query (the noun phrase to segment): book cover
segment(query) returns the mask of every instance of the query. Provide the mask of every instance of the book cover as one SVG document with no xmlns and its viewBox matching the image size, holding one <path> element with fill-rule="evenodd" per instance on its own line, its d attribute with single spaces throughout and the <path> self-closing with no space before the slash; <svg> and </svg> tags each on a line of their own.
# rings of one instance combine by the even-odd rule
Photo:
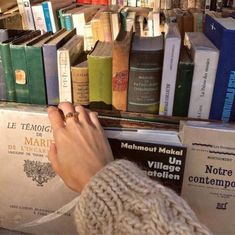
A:
<svg viewBox="0 0 235 235">
<path fill-rule="evenodd" d="M 12 65 L 13 75 L 15 83 L 16 98 L 16 102 L 23 103 L 29 103 L 29 80 L 27 68 L 27 64 L 25 52 L 24 48 L 26 44 L 27 43 L 31 41 L 36 37 L 40 35 L 40 31 L 33 31 L 33 32 L 13 41 L 10 45 L 10 53 L 12 61 Z"/>
<path fill-rule="evenodd" d="M 35 30 L 35 26 L 34 22 L 32 9 L 31 6 L 31 1 L 29 0 L 22 0 L 23 4 L 23 10 L 25 17 L 27 28 L 27 30 Z"/>
<path fill-rule="evenodd" d="M 204 224 L 215 234 L 235 234 L 235 225 L 230 219 L 234 217 L 235 209 L 235 198 L 234 179 L 235 165 L 234 161 L 235 151 L 234 145 L 235 133 L 235 126 L 230 124 L 207 123 L 201 122 L 187 122 L 182 124 L 180 134 L 183 144 L 187 146 L 187 152 L 185 170 L 181 196 L 187 201 L 196 214 L 200 221 Z"/>
<path fill-rule="evenodd" d="M 21 31 L 23 30 L 16 31 L 14 30 L 15 34 L 14 32 L 9 39 L 0 43 L 0 52 L 2 56 L 1 58 L 2 60 L 3 71 L 5 79 L 6 85 L 5 83 L 6 89 L 6 95 L 7 101 L 16 101 L 16 97 L 15 84 L 14 76 L 12 68 L 12 61 L 10 53 L 10 43 L 15 39 L 27 33 L 29 33 L 29 31 Z"/>
<path fill-rule="evenodd" d="M 192 57 L 194 64 L 194 69 L 190 99 L 188 117 L 195 118 L 208 119 L 210 111 L 213 91 L 219 55 L 219 51 L 211 41 L 206 37 L 204 33 L 200 32 L 187 32 L 185 35 L 184 45 L 189 49 L 190 55 Z"/>
<path fill-rule="evenodd" d="M 27 66 L 28 81 L 29 93 L 29 103 L 33 104 L 37 104 L 46 105 L 47 103 L 47 97 L 46 90 L 45 77 L 43 60 L 42 49 L 43 43 L 47 41 L 52 35 L 52 33 L 51 32 L 47 32 L 38 38 L 29 43 L 25 46 L 25 51 Z"/>
<path fill-rule="evenodd" d="M 129 65 L 129 57 L 132 38 L 133 32 L 121 31 L 120 32 L 116 39 L 113 43 L 112 52 L 113 59 L 112 62 L 112 108 L 118 110 L 126 111 L 127 109 L 127 99 L 128 83 L 129 73 L 128 75 Z"/>
<path fill-rule="evenodd" d="M 193 74 L 194 68 L 194 64 L 191 58 L 188 53 L 187 49 L 183 46 L 182 46 L 181 50 L 180 55 L 177 74 L 175 89 L 174 101 L 173 108 L 173 116 L 176 116 L 187 117 L 188 113 L 192 83 Z"/>
<path fill-rule="evenodd" d="M 35 27 L 36 30 L 40 30 L 41 32 L 42 33 L 47 32 L 46 22 L 45 19 L 43 10 L 42 3 L 40 3 L 32 5 L 32 10 L 33 16 Z"/>
<path fill-rule="evenodd" d="M 207 15 L 206 14 L 205 25 L 205 33 L 207 37 L 211 40 L 220 51 L 220 54 L 216 76 L 214 89 L 209 119 L 213 119 L 227 121 L 235 121 L 235 46 L 234 42 L 235 38 L 235 19 L 230 17 L 226 18 L 217 18 Z"/>
<path fill-rule="evenodd" d="M 164 54 L 162 74 L 161 85 L 160 98 L 159 111 L 159 115 L 163 115 L 172 116 L 175 89 L 177 70 L 178 64 L 181 45 L 181 37 L 177 23 L 170 23 L 165 25 L 166 29 L 166 30 L 164 42 Z"/>
<path fill-rule="evenodd" d="M 57 49 L 61 47 L 70 39 L 75 35 L 76 31 L 75 30 L 69 31 L 65 31 L 67 30 L 63 29 L 54 34 L 53 36 L 48 42 L 44 43 L 43 48 L 43 58 L 45 73 L 46 87 L 48 104 L 51 105 L 57 105 L 59 102 L 59 91 L 58 76 L 57 55 Z"/>
<path fill-rule="evenodd" d="M 72 67 L 82 52 L 84 48 L 84 42 L 83 37 L 76 35 L 74 35 L 71 39 L 67 41 L 64 45 L 57 50 L 57 58 L 58 72 L 59 92 L 59 98 L 60 102 L 63 102 L 68 101 L 72 103 L 73 102 L 72 97 L 73 97 L 72 92 L 71 70 L 71 65 Z"/>
<path fill-rule="evenodd" d="M 163 131 L 145 130 L 134 131 L 134 130 L 128 132 L 124 130 L 119 133 L 116 131 L 106 132 L 115 159 L 126 159 L 135 163 L 151 178 L 158 181 L 163 184 L 163 185 L 172 189 L 180 195 L 182 186 L 183 180 L 186 152 L 186 147 L 181 144 L 176 133 L 168 133 Z"/>
<path fill-rule="evenodd" d="M 1 226 L 8 229 L 15 230 L 32 234 L 48 234 L 55 234 L 62 235 L 67 234 L 76 235 L 77 233 L 74 222 L 73 213 L 73 209 L 66 212 L 60 209 L 79 195 L 64 185 L 63 181 L 54 172 L 48 160 L 47 154 L 49 149 L 50 144 L 53 140 L 52 130 L 47 116 L 46 107 L 11 103 L 0 103 L 0 139 L 1 143 L 0 154 L 0 162 L 1 166 L 0 179 L 0 216 Z M 40 223 L 40 219 L 52 213 L 59 215 L 56 219 L 44 223 Z M 33 222 L 34 226 L 26 225 Z"/>
<path fill-rule="evenodd" d="M 109 42 L 102 42 L 98 41 L 95 46 L 93 50 L 87 56 L 88 60 L 89 82 L 89 100 L 91 108 L 96 108 L 111 109 L 112 101 L 112 44 Z"/>
<path fill-rule="evenodd" d="M 77 65 L 71 67 L 71 73 L 72 85 L 73 103 L 74 105 L 78 105 L 79 104 L 84 106 L 88 106 L 89 104 L 89 79 L 88 68 L 88 64 L 87 60 L 86 60 L 82 62 L 77 64 Z"/>
<path fill-rule="evenodd" d="M 134 36 L 130 53 L 129 72 L 128 97 L 128 101 L 127 110 L 133 112 L 138 112 L 153 113 L 157 114 L 159 110 L 160 92 L 163 58 L 163 36 L 153 37 L 144 37 Z"/>
</svg>

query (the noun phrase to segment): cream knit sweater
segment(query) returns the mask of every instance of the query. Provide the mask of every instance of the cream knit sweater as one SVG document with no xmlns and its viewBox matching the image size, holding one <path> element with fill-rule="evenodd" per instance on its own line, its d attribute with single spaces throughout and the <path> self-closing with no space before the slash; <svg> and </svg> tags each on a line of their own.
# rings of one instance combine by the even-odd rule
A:
<svg viewBox="0 0 235 235">
<path fill-rule="evenodd" d="M 81 193 L 79 203 L 76 207 L 75 214 L 75 221 L 80 235 L 157 235 L 172 235 L 211 234 L 206 227 L 199 223 L 194 213 L 183 199 L 176 195 L 173 191 L 150 179 L 137 167 L 131 162 L 124 160 L 119 160 L 111 163 L 95 175 L 92 179 L 86 186 Z"/>
</svg>

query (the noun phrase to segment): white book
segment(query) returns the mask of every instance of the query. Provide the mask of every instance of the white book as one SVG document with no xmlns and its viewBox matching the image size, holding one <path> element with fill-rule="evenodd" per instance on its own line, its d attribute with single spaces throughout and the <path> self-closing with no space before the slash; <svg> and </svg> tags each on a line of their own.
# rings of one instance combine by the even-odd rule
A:
<svg viewBox="0 0 235 235">
<path fill-rule="evenodd" d="M 32 9 L 34 21 L 36 30 L 40 30 L 43 33 L 47 32 L 47 29 L 45 20 L 43 10 L 43 8 L 41 4 L 35 4 L 37 5 L 32 5 Z"/>
<path fill-rule="evenodd" d="M 73 212 L 74 207 L 64 211 L 61 209 L 73 200 L 77 198 L 78 194 L 69 189 L 60 178 L 53 170 L 48 160 L 48 152 L 50 144 L 53 140 L 52 130 L 45 107 L 40 106 L 13 104 L 15 103 L 0 103 L 0 140 L 1 144 L 0 153 L 0 164 L 1 168 L 0 175 L 0 209 L 1 227 L 13 230 L 20 231 L 32 234 L 50 234 L 65 235 L 63 234 L 77 235 L 76 227 L 74 223 Z M 50 220 L 47 216 L 55 219 Z"/>
<path fill-rule="evenodd" d="M 163 65 L 162 78 L 160 96 L 159 115 L 164 115 L 171 116 L 173 111 L 174 96 L 175 92 L 175 87 L 177 72 L 179 58 L 181 43 L 181 37 L 178 26 L 176 23 L 168 23 L 170 24 L 166 24 L 165 45 L 164 54 Z"/>
<path fill-rule="evenodd" d="M 182 138 L 182 142 L 187 148 L 187 153 L 182 192 L 181 196 L 185 199 L 196 214 L 200 222 L 206 225 L 211 230 L 212 234 L 223 235 L 230 235 L 235 234 L 235 224 L 233 220 L 235 212 L 235 183 L 234 179 L 235 169 L 235 147 L 234 143 L 235 135 L 235 125 L 229 124 L 190 121 L 183 124 L 180 129 L 181 129 L 180 135 Z"/>
<path fill-rule="evenodd" d="M 192 84 L 189 107 L 188 117 L 195 118 L 208 119 L 210 111 L 211 103 L 217 68 L 219 55 L 219 51 L 211 41 L 201 32 L 186 32 L 185 37 L 184 44 L 189 50 L 194 63 L 194 70 Z"/>
<path fill-rule="evenodd" d="M 153 19 L 153 36 L 159 36 L 161 35 L 160 26 L 160 11 L 153 11 L 153 17 L 152 15 Z"/>
<path fill-rule="evenodd" d="M 27 24 L 28 30 L 35 30 L 35 26 L 34 22 L 32 9 L 31 6 L 30 0 L 23 0 L 23 8 Z"/>
<path fill-rule="evenodd" d="M 72 90 L 71 71 L 71 67 L 75 62 L 83 50 L 84 45 L 83 38 L 83 37 L 76 35 L 74 35 L 65 45 L 57 50 L 57 57 L 58 71 L 59 91 L 59 98 L 60 102 L 62 102 L 67 101 L 72 102 Z"/>
<path fill-rule="evenodd" d="M 93 46 L 94 48 L 95 43 L 93 37 L 91 24 L 90 22 L 84 25 L 84 51 L 88 51 L 92 50 Z"/>
</svg>

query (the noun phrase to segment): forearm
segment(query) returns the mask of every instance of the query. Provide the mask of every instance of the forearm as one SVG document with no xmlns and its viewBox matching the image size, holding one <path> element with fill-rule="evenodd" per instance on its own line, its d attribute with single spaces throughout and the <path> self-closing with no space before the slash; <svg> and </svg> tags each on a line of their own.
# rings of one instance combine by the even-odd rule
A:
<svg viewBox="0 0 235 235">
<path fill-rule="evenodd" d="M 119 234 L 181 234 L 209 234 L 206 228 L 199 223 L 195 215 L 183 199 L 178 196 L 171 190 L 154 181 L 150 180 L 141 170 L 129 161 L 122 160 L 115 161 L 107 165 L 104 169 L 97 173 L 83 190 L 80 196 L 80 199 L 75 212 L 75 219 L 78 229 L 80 235 L 95 234 L 108 234 L 112 235 Z"/>
</svg>

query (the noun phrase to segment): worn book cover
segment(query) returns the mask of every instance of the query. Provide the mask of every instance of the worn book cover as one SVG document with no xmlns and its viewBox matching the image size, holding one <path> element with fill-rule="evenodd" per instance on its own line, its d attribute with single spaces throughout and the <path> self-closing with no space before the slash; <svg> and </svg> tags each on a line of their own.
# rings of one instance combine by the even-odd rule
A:
<svg viewBox="0 0 235 235">
<path fill-rule="evenodd" d="M 206 15 L 205 24 L 205 33 L 207 37 L 211 40 L 220 51 L 220 54 L 216 76 L 215 83 L 210 113 L 210 119 L 213 119 L 227 121 L 235 121 L 235 71 L 235 46 L 234 42 L 235 38 L 235 19 L 230 17 L 224 18 L 218 18 Z"/>
<path fill-rule="evenodd" d="M 234 143 L 235 135 L 235 126 L 231 124 L 225 124 L 197 122 L 187 122 L 182 125 L 180 134 L 182 139 L 182 143 L 187 146 L 187 153 L 185 169 L 182 192 L 182 197 L 186 200 L 197 215 L 200 221 L 206 225 L 215 234 L 235 234 L 235 225 L 233 222 L 235 211 L 235 183 L 234 179 L 235 165 L 235 147 Z"/>
<path fill-rule="evenodd" d="M 128 101 L 127 110 L 133 112 L 138 112 L 153 113 L 157 114 L 159 110 L 160 93 L 161 83 L 162 70 L 163 58 L 163 36 L 151 37 L 144 37 L 134 36 L 132 46 L 130 52 L 129 73 L 128 96 Z"/>
<path fill-rule="evenodd" d="M 219 56 L 219 51 L 211 41 L 206 37 L 204 33 L 200 32 L 187 32 L 185 35 L 184 44 L 188 49 L 195 65 L 194 69 L 190 99 L 188 117 L 195 118 L 208 119 L 210 111 L 213 91 Z"/>
<path fill-rule="evenodd" d="M 185 162 L 186 152 L 186 147 L 179 142 L 177 134 L 167 134 L 167 132 L 150 131 L 143 131 L 133 131 L 128 133 L 128 131 L 124 131 L 124 133 L 115 134 L 115 131 L 106 134 L 108 137 L 111 148 L 116 159 L 126 159 L 135 163 L 151 178 L 155 180 L 172 189 L 179 194 L 180 194 L 182 186 Z"/>
<path fill-rule="evenodd" d="M 68 234 L 75 235 L 77 234 L 73 220 L 72 210 L 65 212 L 59 209 L 61 208 L 78 196 L 78 195 L 65 186 L 63 182 L 54 172 L 48 160 L 47 155 L 50 144 L 53 141 L 52 136 L 52 130 L 47 115 L 46 108 L 40 106 L 22 105 L 11 103 L 0 103 L 0 139 L 1 143 L 0 154 L 0 163 L 1 167 L 0 176 L 0 227 L 35 234 L 59 234 L 63 235 Z M 44 219 L 46 222 L 40 221 L 40 219 L 55 212 L 52 216 L 59 215 L 59 217 L 53 220 Z M 31 227 L 28 223 L 33 222 Z"/>
<path fill-rule="evenodd" d="M 112 105 L 113 109 L 115 109 L 125 111 L 127 110 L 127 101 L 128 81 L 129 57 L 132 38 L 133 33 L 131 32 L 124 31 L 120 31 L 116 40 L 114 40 L 112 48 L 112 53 L 113 57 L 112 64 Z"/>
</svg>

